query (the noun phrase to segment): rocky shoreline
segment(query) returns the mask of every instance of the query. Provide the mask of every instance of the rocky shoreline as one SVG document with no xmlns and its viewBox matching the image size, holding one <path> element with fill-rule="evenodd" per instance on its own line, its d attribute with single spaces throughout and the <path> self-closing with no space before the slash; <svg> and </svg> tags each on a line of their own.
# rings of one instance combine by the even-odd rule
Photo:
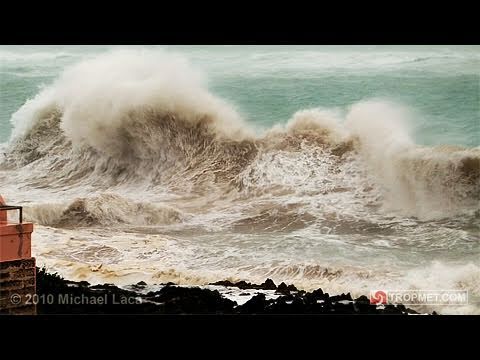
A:
<svg viewBox="0 0 480 360">
<path fill-rule="evenodd" d="M 208 288 L 178 286 L 171 283 L 166 284 L 156 291 L 148 291 L 147 283 L 141 282 L 124 289 L 111 284 L 91 285 L 86 281 L 77 282 L 66 280 L 56 274 L 49 273 L 44 269 L 37 268 L 37 314 L 44 314 L 395 314 L 400 315 L 417 314 L 417 312 L 402 305 L 389 305 L 381 306 L 371 305 L 366 295 L 353 299 L 349 293 L 331 296 L 320 289 L 309 292 L 296 289 L 295 286 L 282 283 L 278 286 L 270 279 L 259 285 L 242 281 L 235 283 L 224 281 L 209 284 Z M 251 296 L 243 305 L 230 299 L 216 289 L 239 289 L 243 291 L 239 296 Z"/>
</svg>

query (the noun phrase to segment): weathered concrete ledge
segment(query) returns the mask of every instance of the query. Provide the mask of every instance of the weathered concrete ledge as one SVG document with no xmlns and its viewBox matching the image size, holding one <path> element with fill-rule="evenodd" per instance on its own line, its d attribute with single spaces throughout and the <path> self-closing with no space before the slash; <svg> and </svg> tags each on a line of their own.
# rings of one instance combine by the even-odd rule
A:
<svg viewBox="0 0 480 360">
<path fill-rule="evenodd" d="M 16 314 L 33 315 L 36 313 L 35 298 L 36 290 L 35 286 L 36 282 L 36 275 L 35 258 L 30 258 L 26 259 L 20 259 L 9 261 L 0 261 L 0 314 Z"/>
</svg>

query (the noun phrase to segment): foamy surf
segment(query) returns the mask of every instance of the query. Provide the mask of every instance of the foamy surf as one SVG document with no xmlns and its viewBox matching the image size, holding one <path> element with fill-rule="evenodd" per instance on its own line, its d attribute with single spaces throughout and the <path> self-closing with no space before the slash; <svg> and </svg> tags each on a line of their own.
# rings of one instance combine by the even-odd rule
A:
<svg viewBox="0 0 480 360">
<path fill-rule="evenodd" d="M 204 284 L 226 278 L 262 282 L 267 277 L 310 290 L 318 286 L 333 292 L 368 293 L 369 288 L 392 287 L 409 289 L 427 286 L 471 289 L 474 306 L 457 311 L 478 312 L 478 237 L 480 206 L 480 149 L 455 146 L 426 147 L 415 143 L 409 124 L 415 116 L 407 107 L 386 99 L 363 100 L 344 108 L 299 109 L 290 119 L 264 130 L 247 121 L 233 105 L 210 92 L 206 77 L 182 56 L 162 51 L 126 50 L 103 54 L 68 67 L 57 79 L 24 105 L 11 117 L 14 129 L 0 166 L 1 194 L 25 205 L 25 217 L 38 224 L 39 241 L 34 244 L 38 260 L 69 278 L 100 282 L 132 283 L 141 280 L 153 283 L 173 281 L 184 284 Z"/>
</svg>

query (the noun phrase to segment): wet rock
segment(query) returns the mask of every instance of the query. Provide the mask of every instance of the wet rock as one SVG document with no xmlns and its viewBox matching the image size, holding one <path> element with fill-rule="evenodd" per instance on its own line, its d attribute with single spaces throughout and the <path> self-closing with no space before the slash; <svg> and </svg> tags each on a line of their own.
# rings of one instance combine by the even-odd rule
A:
<svg viewBox="0 0 480 360">
<path fill-rule="evenodd" d="M 225 280 L 224 281 L 220 281 L 208 284 L 211 285 L 215 285 L 220 286 L 231 287 L 235 286 L 231 281 Z"/>
<path fill-rule="evenodd" d="M 288 285 L 288 286 L 283 282 L 277 287 L 276 292 L 276 294 L 288 295 L 291 292 L 296 292 L 299 290 L 293 285 Z"/>
<path fill-rule="evenodd" d="M 295 292 L 299 290 L 292 284 L 287 286 L 287 290 L 291 292 L 294 291 L 295 291 Z"/>
<path fill-rule="evenodd" d="M 270 304 L 267 309 L 267 313 L 272 314 L 301 314 L 308 313 L 309 311 L 308 307 L 307 307 L 303 298 L 291 295 L 283 296 L 278 298 Z"/>
<path fill-rule="evenodd" d="M 279 285 L 278 284 L 277 291 L 276 290 L 275 294 L 279 294 L 286 295 L 290 294 L 290 290 L 289 290 L 287 285 L 283 282 Z"/>
<path fill-rule="evenodd" d="M 90 286 L 90 283 L 86 281 L 81 281 L 77 282 L 73 281 L 65 280 L 65 284 L 67 284 L 71 286 L 80 287 L 86 287 Z"/>
<path fill-rule="evenodd" d="M 91 286 L 90 285 L 90 289 L 119 289 L 113 284 L 106 283 L 104 284 L 99 284 Z"/>
<path fill-rule="evenodd" d="M 67 281 L 56 274 L 48 274 L 45 269 L 37 269 L 37 293 L 39 299 L 48 298 L 48 302 L 39 301 L 37 305 L 37 314 L 112 314 L 135 313 L 156 313 L 158 309 L 157 305 L 143 303 L 137 300 L 138 294 L 132 291 L 122 289 L 110 284 L 97 285 L 90 287 L 84 283 L 78 282 Z"/>
<path fill-rule="evenodd" d="M 241 289 L 255 289 L 258 287 L 253 287 L 252 284 L 248 283 L 244 281 L 240 281 L 232 285 Z"/>
<path fill-rule="evenodd" d="M 346 294 L 342 293 L 341 295 L 338 295 L 330 297 L 330 301 L 332 302 L 347 301 L 353 301 L 352 297 L 351 297 L 350 293 Z"/>
<path fill-rule="evenodd" d="M 383 309 L 381 309 L 381 313 L 384 314 L 402 314 L 402 312 L 394 305 L 389 304 L 384 306 L 386 307 Z"/>
<path fill-rule="evenodd" d="M 276 290 L 277 288 L 277 287 L 273 281 L 274 280 L 272 280 L 268 278 L 263 284 L 261 284 L 259 288 L 263 290 Z"/>
<path fill-rule="evenodd" d="M 142 290 L 148 285 L 143 281 L 141 281 L 136 284 L 135 284 L 130 287 L 136 290 Z"/>
<path fill-rule="evenodd" d="M 297 293 L 298 296 L 304 296 L 308 293 L 304 290 L 298 290 Z"/>
<path fill-rule="evenodd" d="M 375 305 L 370 304 L 370 302 L 369 298 L 364 295 L 361 296 L 354 300 L 353 306 L 355 311 L 355 313 L 364 314 L 374 314 L 379 313 Z"/>
<path fill-rule="evenodd" d="M 237 307 L 236 312 L 240 313 L 241 314 L 261 314 L 265 313 L 266 308 L 267 304 L 266 298 L 264 294 L 258 294 L 253 297 L 244 304 L 240 306 Z"/>
<path fill-rule="evenodd" d="M 363 304 L 370 304 L 370 300 L 364 295 L 361 296 L 356 299 L 355 300 L 356 303 Z"/>
<path fill-rule="evenodd" d="M 322 289 L 320 287 L 319 289 L 315 290 L 310 293 L 301 294 L 303 293 L 299 292 L 297 295 L 305 298 L 307 302 L 313 304 L 318 302 L 316 301 L 326 301 L 328 298 L 328 294 L 324 294 Z"/>
<path fill-rule="evenodd" d="M 251 283 L 244 281 L 243 280 L 235 283 L 233 283 L 227 280 L 223 281 L 219 281 L 214 283 L 210 283 L 210 285 L 213 285 L 229 287 L 236 287 L 244 290 L 248 289 L 267 290 L 276 290 L 277 288 L 275 284 L 271 279 L 267 279 L 264 283 L 260 284 L 261 285 Z"/>
<path fill-rule="evenodd" d="M 187 288 L 173 286 L 169 286 L 163 288 L 152 296 L 146 298 L 162 304 L 163 304 L 164 312 L 171 314 L 185 313 L 190 314 L 197 314 L 232 313 L 236 302 L 232 301 L 221 296 L 219 292 L 206 289 L 202 289 L 197 287 Z"/>
<path fill-rule="evenodd" d="M 56 274 L 48 274 L 45 269 L 37 269 L 37 292 L 38 296 L 52 294 L 57 301 L 47 304 L 38 303 L 36 311 L 40 314 L 200 314 L 355 314 L 417 314 L 414 310 L 407 308 L 403 305 L 379 307 L 370 304 L 367 296 L 361 296 L 352 301 L 350 293 L 330 296 L 319 289 L 310 292 L 300 291 L 291 294 L 287 285 L 282 282 L 277 288 L 273 281 L 268 278 L 261 286 L 241 281 L 235 284 L 226 281 L 220 282 L 222 286 L 230 285 L 241 288 L 255 289 L 260 291 L 244 304 L 239 306 L 234 302 L 222 296 L 218 291 L 194 287 L 181 287 L 170 283 L 158 291 L 142 294 L 137 291 L 121 289 L 112 284 L 106 284 L 90 286 L 87 282 L 77 282 L 65 280 Z M 286 293 L 276 299 L 268 300 L 261 290 L 274 290 Z M 69 300 L 80 297 L 91 299 L 102 299 L 103 303 L 87 302 L 76 303 Z M 130 288 L 147 286 L 144 282 L 140 282 Z M 242 292 L 240 296 L 250 296 L 250 292 Z M 68 301 L 58 302 L 59 295 Z"/>
</svg>

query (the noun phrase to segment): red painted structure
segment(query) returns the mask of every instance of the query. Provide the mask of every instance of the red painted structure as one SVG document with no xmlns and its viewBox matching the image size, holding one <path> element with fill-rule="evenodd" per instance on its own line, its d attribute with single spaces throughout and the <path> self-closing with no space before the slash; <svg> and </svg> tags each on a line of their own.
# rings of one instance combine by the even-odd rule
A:
<svg viewBox="0 0 480 360">
<path fill-rule="evenodd" d="M 0 262 L 23 259 L 27 259 L 31 257 L 31 235 L 33 231 L 33 223 L 23 223 L 21 218 L 18 222 L 12 222 L 8 221 L 7 212 L 8 210 L 2 210 L 2 206 L 6 206 L 4 199 L 0 196 Z"/>
<path fill-rule="evenodd" d="M 36 314 L 36 306 L 31 300 L 36 291 L 36 277 L 35 258 L 31 257 L 31 235 L 33 231 L 33 223 L 24 223 L 22 217 L 22 208 L 18 206 L 12 206 L 6 205 L 4 199 L 0 196 L 0 314 L 24 314 L 32 315 Z M 9 217 L 7 212 L 18 211 L 19 213 L 18 222 L 12 221 L 12 217 Z"/>
</svg>

